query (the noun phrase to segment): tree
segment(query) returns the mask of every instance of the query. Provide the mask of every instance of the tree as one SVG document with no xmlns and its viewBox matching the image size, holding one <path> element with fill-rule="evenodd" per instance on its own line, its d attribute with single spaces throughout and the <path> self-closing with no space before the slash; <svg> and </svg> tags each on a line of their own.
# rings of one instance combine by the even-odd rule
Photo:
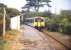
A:
<svg viewBox="0 0 71 50">
<path fill-rule="evenodd" d="M 17 9 L 13 8 L 7 8 L 6 11 L 8 12 L 6 12 L 8 16 L 11 16 L 9 17 L 14 16 L 20 15 L 20 13 Z"/>
<path fill-rule="evenodd" d="M 4 6 L 6 10 L 6 14 L 9 16 L 15 16 L 20 14 L 19 10 L 18 10 L 14 8 L 9 8 L 5 5 L 2 3 L 0 3 L 0 15 L 3 15 L 3 8 Z"/>
<path fill-rule="evenodd" d="M 34 8 L 38 14 L 38 12 L 40 7 L 44 7 L 44 5 L 48 5 L 46 6 L 51 7 L 49 3 L 50 2 L 52 1 L 49 0 L 26 0 L 27 2 L 27 4 L 23 7 L 24 8 L 22 9 L 27 8 L 28 12 L 30 11 L 30 8 Z M 43 3 L 44 3 L 44 4 L 43 5 Z"/>
<path fill-rule="evenodd" d="M 62 15 L 64 19 L 65 18 L 69 20 L 71 23 L 71 16 L 70 18 L 71 14 L 71 10 L 62 10 L 61 13 L 61 17 Z"/>
<path fill-rule="evenodd" d="M 62 25 L 62 32 L 63 32 L 67 34 L 71 34 L 71 30 L 70 32 L 71 28 L 71 10 L 62 10 L 60 14 L 59 21 L 60 23 L 58 24 Z"/>
<path fill-rule="evenodd" d="M 41 16 L 50 18 L 52 14 L 52 13 L 48 11 L 44 11 L 44 12 L 38 14 Z"/>
</svg>

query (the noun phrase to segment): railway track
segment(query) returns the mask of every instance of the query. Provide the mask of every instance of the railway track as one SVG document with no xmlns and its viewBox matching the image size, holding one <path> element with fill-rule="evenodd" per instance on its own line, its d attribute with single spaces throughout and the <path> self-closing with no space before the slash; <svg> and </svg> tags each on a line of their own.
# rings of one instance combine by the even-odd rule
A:
<svg viewBox="0 0 71 50">
<path fill-rule="evenodd" d="M 65 47 L 66 48 L 68 49 L 66 50 L 71 50 L 71 48 L 66 45 L 62 42 L 57 39 L 51 35 L 50 35 L 44 31 L 41 31 L 47 35 L 44 36 L 48 37 L 47 36 L 59 43 L 61 45 Z"/>
<path fill-rule="evenodd" d="M 46 38 L 50 37 L 50 38 L 54 40 L 58 43 L 63 46 L 68 50 L 71 50 L 71 48 L 66 45 L 62 42 L 57 39 L 51 35 L 47 33 L 43 30 L 42 30 L 39 32 L 45 33 L 45 37 L 44 38 L 43 34 L 39 34 L 42 38 L 43 36 L 43 40 L 47 42 L 47 39 Z M 31 27 L 33 26 L 27 25 Z M 47 36 L 48 36 L 49 37 L 47 37 Z"/>
</svg>

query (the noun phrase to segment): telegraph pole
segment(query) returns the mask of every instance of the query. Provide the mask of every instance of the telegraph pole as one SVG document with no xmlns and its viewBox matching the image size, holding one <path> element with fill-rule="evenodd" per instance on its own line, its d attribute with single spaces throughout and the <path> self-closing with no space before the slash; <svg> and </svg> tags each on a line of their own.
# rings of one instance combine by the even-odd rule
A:
<svg viewBox="0 0 71 50">
<path fill-rule="evenodd" d="M 4 6 L 3 8 L 4 12 L 3 19 L 3 37 L 5 37 L 5 33 L 6 25 L 6 19 L 5 21 L 6 15 L 6 11 Z"/>
<path fill-rule="evenodd" d="M 7 6 L 2 3 L 0 3 L 1 5 L 0 6 L 3 10 L 3 38 L 5 37 L 5 33 L 6 25 L 5 27 L 6 21 L 5 19 L 6 15 L 6 10 L 5 7 Z"/>
</svg>

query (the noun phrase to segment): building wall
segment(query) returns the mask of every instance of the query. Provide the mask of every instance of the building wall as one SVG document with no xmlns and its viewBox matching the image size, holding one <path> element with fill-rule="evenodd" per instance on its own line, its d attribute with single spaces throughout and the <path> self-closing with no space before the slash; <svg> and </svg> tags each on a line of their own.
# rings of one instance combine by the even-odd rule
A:
<svg viewBox="0 0 71 50">
<path fill-rule="evenodd" d="M 16 17 L 12 17 L 10 21 L 10 28 L 13 29 L 19 30 L 20 28 L 20 16 L 14 16 Z"/>
</svg>

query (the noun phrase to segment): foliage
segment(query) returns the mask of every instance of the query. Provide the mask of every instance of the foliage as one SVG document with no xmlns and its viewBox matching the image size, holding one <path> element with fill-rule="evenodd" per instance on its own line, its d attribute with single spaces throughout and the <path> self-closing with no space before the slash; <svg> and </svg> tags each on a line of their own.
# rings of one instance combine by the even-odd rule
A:
<svg viewBox="0 0 71 50">
<path fill-rule="evenodd" d="M 65 34 L 71 35 L 71 30 L 70 32 L 71 28 L 71 10 L 62 10 L 60 14 L 59 15 L 55 15 L 55 18 L 54 16 L 51 18 L 50 19 L 48 23 L 49 23 L 48 26 L 50 29 L 48 29 L 54 31 L 52 30 L 56 31 L 61 32 Z M 58 27 L 55 27 L 56 26 Z"/>
<path fill-rule="evenodd" d="M 50 11 L 45 11 L 43 12 L 38 14 L 39 16 L 48 17 L 50 18 L 52 14 L 51 13 Z"/>
<path fill-rule="evenodd" d="M 3 50 L 4 48 L 5 43 L 6 45 L 6 41 L 2 39 L 0 39 L 0 50 Z"/>
<path fill-rule="evenodd" d="M 10 16 L 15 16 L 20 15 L 20 13 L 17 9 L 13 8 L 7 8 L 6 11 L 8 12 L 5 12 L 9 15 L 8 16 L 12 17 Z"/>
<path fill-rule="evenodd" d="M 5 40 L 10 41 L 14 40 L 16 37 L 20 32 L 16 30 L 9 30 L 6 32 L 5 39 Z"/>
<path fill-rule="evenodd" d="M 25 0 L 29 3 L 25 5 L 29 5 L 31 8 L 31 6 L 36 8 L 41 7 L 45 5 L 48 5 L 46 6 L 50 7 L 49 2 L 52 2 L 49 0 Z M 42 3 L 45 2 L 44 4 Z"/>
<path fill-rule="evenodd" d="M 50 0 L 26 0 L 27 2 L 27 4 L 23 7 L 21 8 L 26 9 L 27 9 L 28 13 L 29 14 L 31 8 L 35 9 L 33 10 L 36 11 L 37 15 L 36 13 L 35 16 L 38 16 L 39 13 L 38 12 L 40 7 L 44 7 L 44 5 L 48 5 L 46 6 L 51 7 L 49 3 L 50 2 L 52 1 Z M 29 16 L 30 15 L 28 15 L 28 16 Z"/>
<path fill-rule="evenodd" d="M 51 18 L 52 13 L 47 11 L 43 11 L 45 12 L 31 12 L 29 13 L 29 17 L 34 17 L 37 16 L 35 15 L 40 16 L 48 18 Z M 26 14 L 25 13 L 25 15 L 26 15 Z"/>
<path fill-rule="evenodd" d="M 10 49 L 14 50 L 12 49 L 13 45 L 12 47 L 12 41 L 16 39 L 16 37 L 20 32 L 16 30 L 8 30 L 6 33 L 6 35 L 4 39 L 1 38 L 0 41 L 0 50 L 12 50 Z"/>
</svg>

